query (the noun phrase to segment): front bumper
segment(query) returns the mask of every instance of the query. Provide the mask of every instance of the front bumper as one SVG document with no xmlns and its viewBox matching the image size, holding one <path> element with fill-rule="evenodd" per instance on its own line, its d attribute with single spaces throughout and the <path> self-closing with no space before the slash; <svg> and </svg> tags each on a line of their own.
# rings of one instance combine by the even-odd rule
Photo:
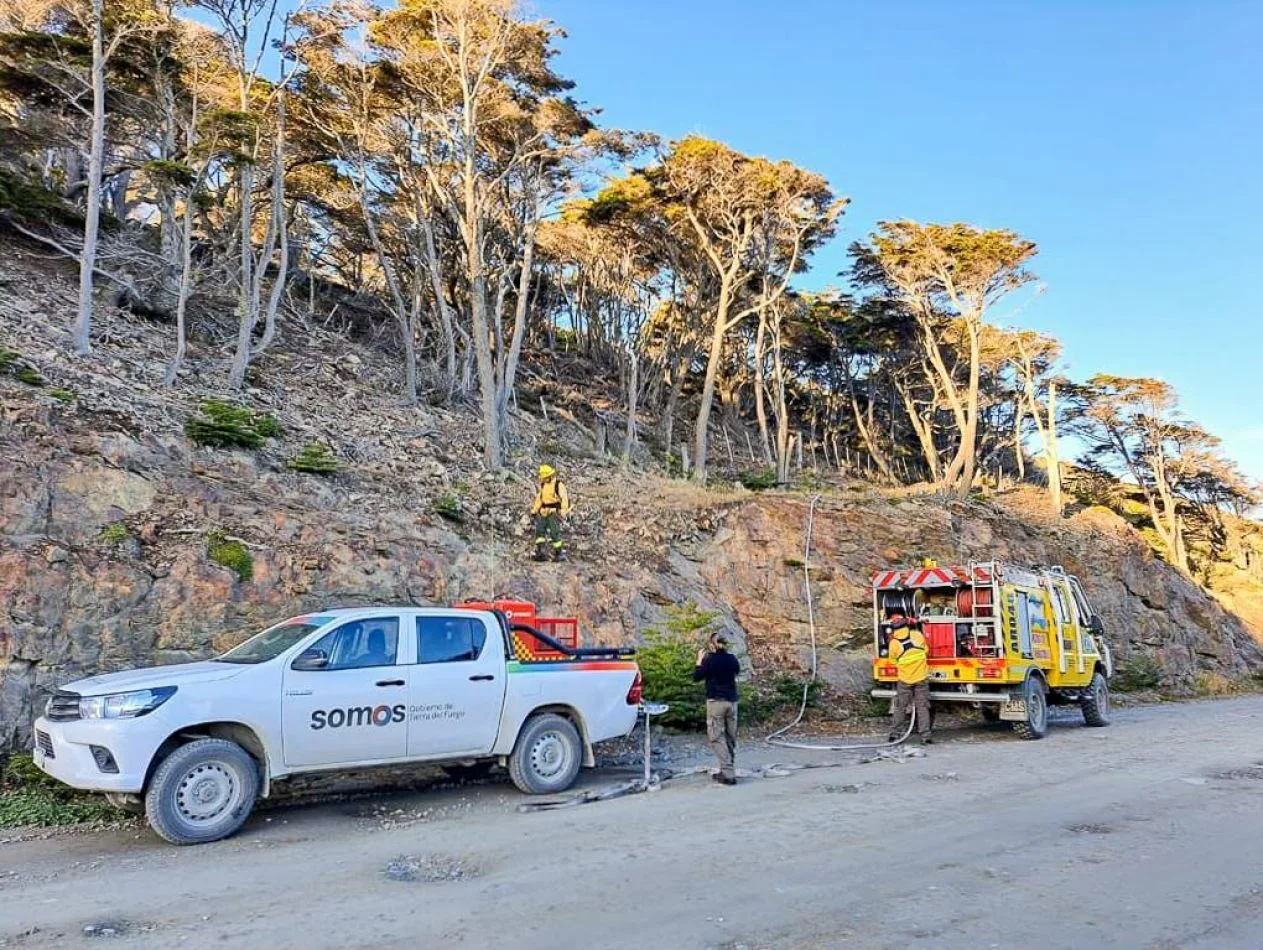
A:
<svg viewBox="0 0 1263 950">
<path fill-rule="evenodd" d="M 133 719 L 113 720 L 84 720 L 53 722 L 41 716 L 35 723 L 36 740 L 33 755 L 35 764 L 46 773 L 72 787 L 85 790 L 136 793 L 143 791 L 148 766 L 167 733 L 164 723 L 147 716 Z M 116 773 L 102 770 L 93 754 L 93 745 L 108 750 L 118 769 Z"/>
</svg>

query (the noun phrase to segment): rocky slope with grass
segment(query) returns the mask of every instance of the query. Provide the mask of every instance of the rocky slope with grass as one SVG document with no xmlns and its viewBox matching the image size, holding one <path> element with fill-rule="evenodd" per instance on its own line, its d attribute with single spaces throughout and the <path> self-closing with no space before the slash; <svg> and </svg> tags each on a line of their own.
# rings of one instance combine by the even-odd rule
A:
<svg viewBox="0 0 1263 950">
<path fill-rule="evenodd" d="M 837 482 L 800 492 L 750 492 L 726 483 L 706 490 L 655 474 L 646 457 L 634 459 L 630 472 L 598 451 L 594 412 L 612 405 L 610 393 L 561 382 L 583 374 L 551 357 L 537 356 L 513 417 L 515 440 L 509 468 L 494 476 L 481 470 L 476 420 L 468 410 L 398 405 L 395 368 L 383 353 L 311 327 L 286 327 L 287 346 L 267 354 L 236 404 L 248 411 L 240 418 L 225 417 L 206 401 L 224 398 L 224 359 L 207 340 L 196 344 L 190 368 L 170 391 L 159 386 L 170 330 L 109 309 L 100 316 L 101 342 L 87 361 L 66 357 L 72 277 L 19 250 L 0 259 L 0 346 L 7 352 L 0 374 L 0 751 L 25 746 L 44 691 L 89 672 L 201 658 L 286 615 L 331 605 L 379 603 L 433 604 L 509 593 L 539 602 L 551 613 L 579 615 L 588 642 L 635 643 L 672 608 L 692 601 L 719 612 L 719 622 L 744 644 L 756 675 L 803 669 L 810 635 L 804 589 L 804 534 L 811 494 L 819 493 L 810 563 L 823 670 L 841 698 L 864 690 L 869 627 L 867 577 L 878 566 L 920 559 L 1001 558 L 1063 565 L 1083 576 L 1123 664 L 1145 656 L 1166 688 L 1179 692 L 1226 690 L 1263 670 L 1263 655 L 1249 627 L 1190 581 L 1157 560 L 1143 540 L 1119 518 L 1094 508 L 1053 523 L 1033 493 L 962 502 Z M 527 518 L 533 467 L 542 457 L 559 464 L 576 501 L 569 564 L 532 564 Z M 253 447 L 216 447 L 216 425 L 250 429 Z M 1239 610 L 1258 609 L 1247 593 Z"/>
</svg>

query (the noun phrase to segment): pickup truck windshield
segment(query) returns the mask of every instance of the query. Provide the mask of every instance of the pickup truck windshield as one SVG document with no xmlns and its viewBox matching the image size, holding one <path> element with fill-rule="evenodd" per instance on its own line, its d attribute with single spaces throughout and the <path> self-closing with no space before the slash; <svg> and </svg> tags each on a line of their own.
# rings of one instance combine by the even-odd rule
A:
<svg viewBox="0 0 1263 950">
<path fill-rule="evenodd" d="M 215 660 L 219 662 L 246 664 L 258 664 L 274 658 L 310 633 L 318 629 L 318 625 L 302 623 L 295 623 L 278 626 L 265 631 L 247 640 Z"/>
</svg>

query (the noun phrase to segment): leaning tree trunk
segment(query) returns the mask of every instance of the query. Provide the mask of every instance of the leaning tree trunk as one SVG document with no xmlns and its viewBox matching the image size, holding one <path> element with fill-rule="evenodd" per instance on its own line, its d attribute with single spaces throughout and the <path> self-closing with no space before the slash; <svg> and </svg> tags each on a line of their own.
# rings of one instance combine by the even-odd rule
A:
<svg viewBox="0 0 1263 950">
<path fill-rule="evenodd" d="M 238 301 L 238 333 L 229 380 L 231 389 L 238 390 L 243 386 L 249 362 L 249 350 L 255 321 L 252 310 L 252 288 L 254 267 L 251 220 L 253 216 L 253 164 L 248 160 L 241 164 L 239 177 L 240 199 L 240 291 Z"/>
<path fill-rule="evenodd" d="M 1050 382 L 1048 397 L 1048 421 L 1045 438 L 1045 452 L 1051 502 L 1056 517 L 1060 519 L 1063 513 L 1062 482 L 1057 437 L 1056 406 L 1056 389 L 1055 382 Z"/>
<path fill-rule="evenodd" d="M 184 212 L 182 218 L 181 249 L 181 272 L 176 305 L 176 349 L 165 373 L 163 385 L 169 387 L 174 384 L 185 357 L 187 345 L 186 314 L 192 279 L 192 242 L 194 189 L 190 188 L 185 200 Z"/>
<path fill-rule="evenodd" d="M 80 273 L 77 317 L 74 329 L 74 344 L 77 354 L 86 355 L 91 351 L 91 329 L 93 310 L 93 280 L 98 240 L 105 137 L 105 103 L 104 0 L 92 0 L 92 53 L 91 78 L 93 106 L 83 246 L 80 259 Z"/>
<path fill-rule="evenodd" d="M 639 390 L 639 359 L 637 353 L 629 347 L 629 361 L 627 399 L 627 418 L 621 464 L 623 471 L 627 471 L 630 466 L 631 453 L 635 443 L 636 435 L 636 418 Z"/>
<path fill-rule="evenodd" d="M 720 365 L 723 353 L 723 345 L 727 330 L 727 319 L 731 296 L 730 280 L 725 279 L 721 284 L 719 299 L 716 310 L 715 323 L 699 409 L 695 424 L 694 441 L 693 480 L 704 483 L 707 474 L 708 428 Z"/>
</svg>

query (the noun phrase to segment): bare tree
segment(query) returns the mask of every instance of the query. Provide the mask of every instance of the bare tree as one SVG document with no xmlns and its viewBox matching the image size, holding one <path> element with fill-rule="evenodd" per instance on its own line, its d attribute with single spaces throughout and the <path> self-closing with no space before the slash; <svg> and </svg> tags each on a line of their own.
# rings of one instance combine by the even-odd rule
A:
<svg viewBox="0 0 1263 950">
<path fill-rule="evenodd" d="M 965 495 L 973 485 L 977 461 L 982 363 L 982 326 L 996 303 L 1034 278 L 1023 266 L 1036 254 L 1036 246 L 1008 230 L 984 230 L 965 224 L 925 225 L 906 220 L 880 223 L 868 246 L 853 245 L 854 274 L 859 283 L 891 289 L 915 317 L 926 362 L 932 368 L 936 385 L 954 419 L 959 437 L 957 451 L 943 474 L 943 485 Z M 963 337 L 967 376 L 964 385 L 957 379 L 950 356 L 951 336 L 959 331 Z"/>
</svg>

